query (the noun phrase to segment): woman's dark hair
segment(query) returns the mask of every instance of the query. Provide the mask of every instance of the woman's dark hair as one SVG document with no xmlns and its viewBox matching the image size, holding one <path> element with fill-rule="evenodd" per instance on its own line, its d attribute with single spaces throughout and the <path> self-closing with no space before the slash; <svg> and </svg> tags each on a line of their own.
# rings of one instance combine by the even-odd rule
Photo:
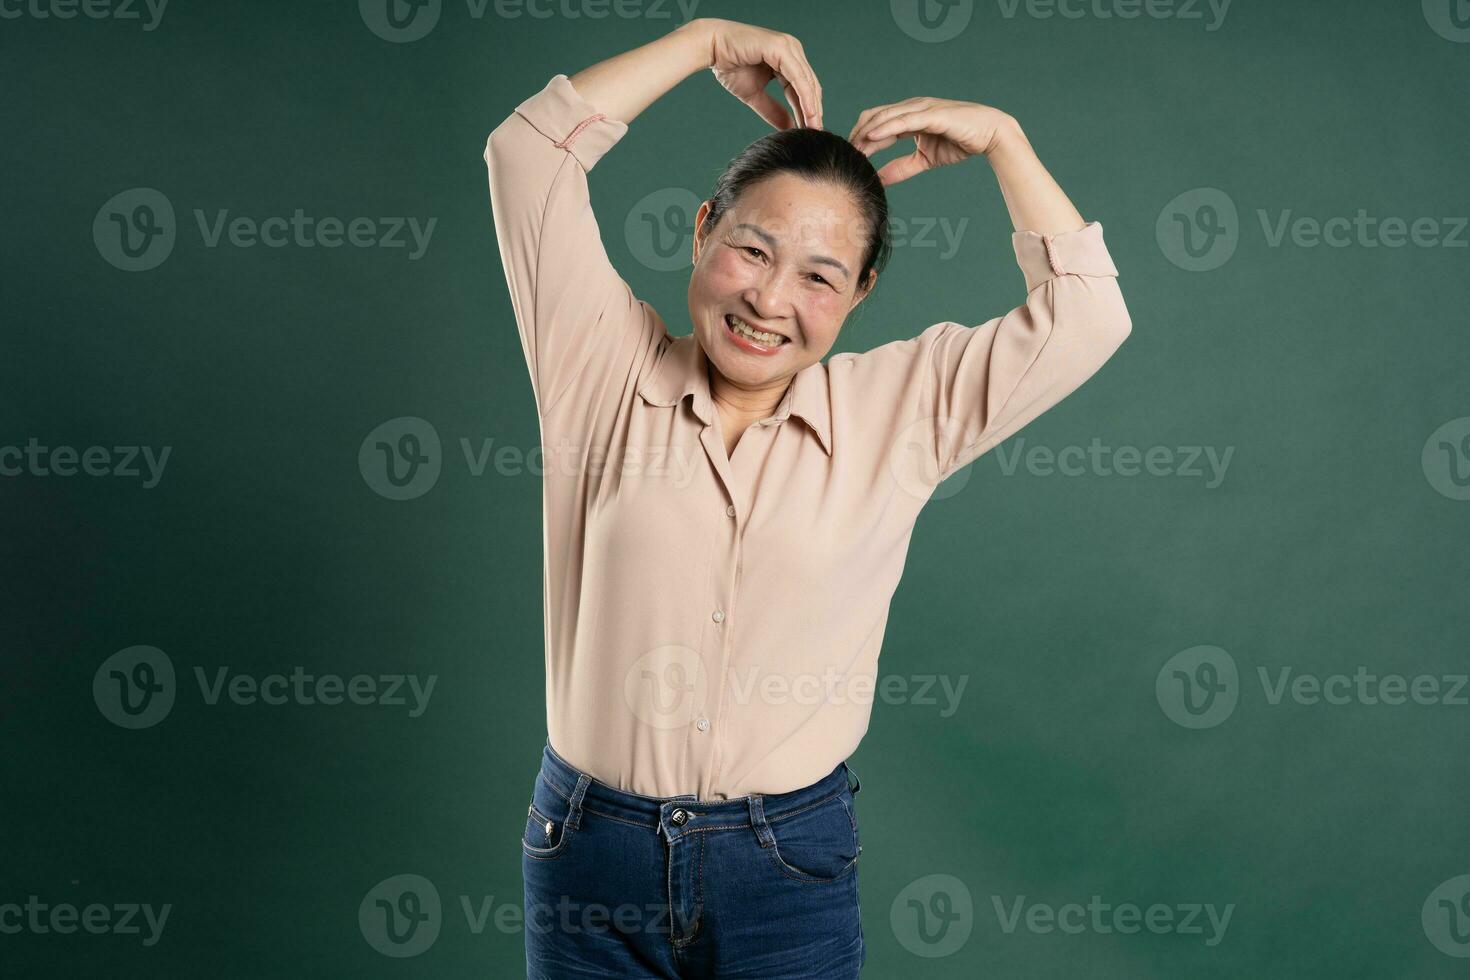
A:
<svg viewBox="0 0 1470 980">
<path fill-rule="evenodd" d="M 716 182 L 703 230 L 706 237 L 750 186 L 781 173 L 790 173 L 809 180 L 830 182 L 848 190 L 866 227 L 867 246 L 855 281 L 859 288 L 866 283 L 870 270 L 881 272 L 888 260 L 891 250 L 886 192 L 870 160 L 846 139 L 825 130 L 802 127 L 774 131 L 756 140 L 731 160 Z"/>
</svg>

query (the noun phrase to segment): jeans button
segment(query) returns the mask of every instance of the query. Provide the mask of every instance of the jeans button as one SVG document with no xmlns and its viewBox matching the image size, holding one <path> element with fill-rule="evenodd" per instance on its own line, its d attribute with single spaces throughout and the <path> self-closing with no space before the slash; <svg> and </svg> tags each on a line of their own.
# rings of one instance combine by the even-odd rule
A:
<svg viewBox="0 0 1470 980">
<path fill-rule="evenodd" d="M 676 809 L 671 816 L 671 822 L 680 827 L 687 822 L 689 815 L 684 809 Z"/>
</svg>

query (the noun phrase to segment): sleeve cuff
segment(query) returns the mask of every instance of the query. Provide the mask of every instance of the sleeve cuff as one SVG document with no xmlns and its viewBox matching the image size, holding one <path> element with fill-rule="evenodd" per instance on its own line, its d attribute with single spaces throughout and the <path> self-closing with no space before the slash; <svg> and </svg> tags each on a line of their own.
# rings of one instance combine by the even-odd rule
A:
<svg viewBox="0 0 1470 980">
<path fill-rule="evenodd" d="M 1118 272 L 1104 244 L 1102 225 L 1092 220 L 1081 229 L 1053 235 L 1043 235 L 1033 231 L 1018 231 L 1013 233 L 1013 245 L 1017 261 L 1025 277 L 1028 292 L 1047 281 L 1058 276 L 1070 274 L 1089 276 L 1117 276 Z"/>
<path fill-rule="evenodd" d="M 603 115 L 577 92 L 565 74 L 558 73 L 552 77 L 542 90 L 520 103 L 515 110 L 552 143 L 569 151 L 586 171 L 590 171 L 601 157 L 627 132 L 628 124 Z"/>
</svg>

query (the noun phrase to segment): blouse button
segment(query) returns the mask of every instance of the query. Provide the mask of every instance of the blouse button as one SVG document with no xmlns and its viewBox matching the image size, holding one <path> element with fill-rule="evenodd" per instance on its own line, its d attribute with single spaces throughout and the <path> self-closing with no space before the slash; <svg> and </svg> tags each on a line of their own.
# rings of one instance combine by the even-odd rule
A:
<svg viewBox="0 0 1470 980">
<path fill-rule="evenodd" d="M 736 507 L 732 504 L 727 506 L 726 511 L 727 516 L 734 517 L 736 514 Z"/>
<path fill-rule="evenodd" d="M 707 730 L 709 726 L 709 722 L 707 718 L 702 717 L 697 720 L 696 725 L 697 729 L 702 732 Z"/>
<path fill-rule="evenodd" d="M 717 623 L 721 623 L 724 618 L 723 612 L 719 610 L 715 610 L 712 614 L 712 619 Z"/>
</svg>

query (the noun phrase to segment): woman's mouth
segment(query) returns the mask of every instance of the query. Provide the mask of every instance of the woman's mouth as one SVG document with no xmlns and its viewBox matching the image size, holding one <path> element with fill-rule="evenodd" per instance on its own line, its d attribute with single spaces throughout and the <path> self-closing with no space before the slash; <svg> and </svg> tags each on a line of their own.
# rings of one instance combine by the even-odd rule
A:
<svg viewBox="0 0 1470 980">
<path fill-rule="evenodd" d="M 723 319 L 727 332 L 738 346 L 754 353 L 771 354 L 791 341 L 787 338 L 778 334 L 754 329 L 739 318 L 727 313 Z"/>
</svg>

